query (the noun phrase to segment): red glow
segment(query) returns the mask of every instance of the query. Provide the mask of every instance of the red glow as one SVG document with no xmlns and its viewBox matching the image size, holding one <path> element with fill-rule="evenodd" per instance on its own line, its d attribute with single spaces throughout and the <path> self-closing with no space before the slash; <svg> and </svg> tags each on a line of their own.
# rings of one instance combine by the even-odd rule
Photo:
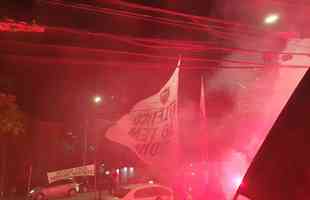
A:
<svg viewBox="0 0 310 200">
<path fill-rule="evenodd" d="M 236 187 L 239 187 L 242 183 L 242 177 L 241 176 L 237 176 L 232 179 L 233 185 L 234 183 Z"/>
<path fill-rule="evenodd" d="M 29 24 L 25 22 L 16 22 L 12 20 L 6 20 L 8 21 L 0 22 L 0 31 L 7 32 L 41 32 L 39 33 L 45 32 L 45 28 L 41 26 L 34 24 Z"/>
</svg>

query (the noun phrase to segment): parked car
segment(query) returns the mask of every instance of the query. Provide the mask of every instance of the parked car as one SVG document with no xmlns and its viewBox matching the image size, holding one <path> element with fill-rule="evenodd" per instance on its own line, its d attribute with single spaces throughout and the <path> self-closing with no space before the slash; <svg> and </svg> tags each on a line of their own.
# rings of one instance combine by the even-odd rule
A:
<svg viewBox="0 0 310 200">
<path fill-rule="evenodd" d="M 174 200 L 173 193 L 173 192 L 170 188 L 163 186 L 155 184 L 135 184 L 137 185 L 132 185 L 124 186 L 118 189 L 114 192 L 113 196 L 107 199 L 108 200 L 114 199 L 117 200 Z"/>
<path fill-rule="evenodd" d="M 94 177 L 92 176 L 77 176 L 79 177 L 74 177 L 74 181 L 79 184 L 79 192 L 82 193 L 90 192 L 94 190 Z"/>
<path fill-rule="evenodd" d="M 74 181 L 71 179 L 65 179 L 67 180 L 62 180 L 54 182 L 44 187 L 37 187 L 33 189 L 29 192 L 28 197 L 33 200 L 42 200 L 46 199 L 59 197 L 72 196 L 76 195 L 77 192 L 79 192 L 79 184 Z"/>
</svg>

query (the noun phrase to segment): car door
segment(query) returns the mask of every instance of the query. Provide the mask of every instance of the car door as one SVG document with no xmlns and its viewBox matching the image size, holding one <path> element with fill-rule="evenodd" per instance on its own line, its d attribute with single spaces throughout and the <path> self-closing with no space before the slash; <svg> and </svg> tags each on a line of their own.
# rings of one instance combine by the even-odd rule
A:
<svg viewBox="0 0 310 200">
<path fill-rule="evenodd" d="M 62 197 L 66 195 L 67 195 L 68 186 L 70 183 L 66 180 L 62 180 L 57 182 L 56 182 L 50 186 L 48 190 L 49 192 L 49 196 L 52 197 Z"/>
<path fill-rule="evenodd" d="M 61 185 L 60 184 L 57 188 L 57 194 L 61 197 L 67 196 L 69 191 L 72 186 L 72 181 L 68 180 L 64 180 Z"/>
<path fill-rule="evenodd" d="M 48 198 L 52 198 L 57 197 L 57 188 L 59 184 L 59 182 L 55 182 L 50 184 L 45 188 L 44 188 L 43 192 L 47 199 Z"/>
</svg>

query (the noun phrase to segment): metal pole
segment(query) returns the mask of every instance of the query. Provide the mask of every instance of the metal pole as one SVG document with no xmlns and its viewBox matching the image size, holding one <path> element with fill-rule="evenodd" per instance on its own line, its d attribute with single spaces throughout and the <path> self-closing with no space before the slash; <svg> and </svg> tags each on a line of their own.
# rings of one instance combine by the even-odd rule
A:
<svg viewBox="0 0 310 200">
<path fill-rule="evenodd" d="M 28 180 L 28 184 L 27 188 L 28 192 L 29 192 L 31 188 L 29 187 L 31 187 L 32 177 L 32 172 L 33 168 L 32 165 L 30 165 L 29 170 Z"/>
<path fill-rule="evenodd" d="M 0 197 L 3 197 L 5 192 L 5 188 L 7 176 L 6 172 L 7 170 L 7 145 L 8 137 L 9 136 L 5 135 L 1 137 L 2 141 L 1 150 L 1 158 L 2 156 L 1 163 L 0 186 Z"/>
<path fill-rule="evenodd" d="M 100 199 L 98 198 L 97 197 L 98 193 L 97 182 L 98 171 L 97 158 L 97 150 L 94 151 L 96 152 L 95 155 L 96 153 L 95 158 L 95 171 L 94 184 L 95 196 L 95 200 Z"/>
<path fill-rule="evenodd" d="M 94 186 L 95 192 L 95 200 L 99 200 L 101 199 L 101 195 L 98 191 L 98 174 L 99 170 L 98 161 L 98 152 L 99 150 L 98 145 L 99 147 L 98 142 L 99 138 L 98 133 L 96 130 L 95 137 L 95 162 L 94 160 L 95 166 L 95 177 L 94 182 L 95 188 Z M 95 118 L 94 121 L 97 126 L 96 120 Z"/>
<path fill-rule="evenodd" d="M 87 157 L 88 147 L 88 132 L 87 134 L 88 126 L 88 119 L 86 119 L 84 123 L 84 128 L 83 133 L 84 139 L 84 143 L 83 148 L 84 146 L 83 153 L 83 166 L 87 165 L 86 164 Z"/>
</svg>

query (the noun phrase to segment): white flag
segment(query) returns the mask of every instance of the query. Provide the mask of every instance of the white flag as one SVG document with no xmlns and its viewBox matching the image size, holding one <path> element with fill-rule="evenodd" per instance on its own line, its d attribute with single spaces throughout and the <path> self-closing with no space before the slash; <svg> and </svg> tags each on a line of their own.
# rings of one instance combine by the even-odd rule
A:
<svg viewBox="0 0 310 200">
<path fill-rule="evenodd" d="M 179 68 L 176 68 L 172 76 L 160 91 L 154 95 L 138 102 L 131 110 L 128 114 L 124 115 L 117 123 L 108 130 L 106 135 L 108 139 L 126 146 L 136 153 L 139 158 L 148 164 L 157 164 L 162 163 L 166 160 L 171 160 L 175 155 L 176 147 L 178 143 L 177 128 L 177 111 L 178 89 L 178 82 Z"/>
</svg>

